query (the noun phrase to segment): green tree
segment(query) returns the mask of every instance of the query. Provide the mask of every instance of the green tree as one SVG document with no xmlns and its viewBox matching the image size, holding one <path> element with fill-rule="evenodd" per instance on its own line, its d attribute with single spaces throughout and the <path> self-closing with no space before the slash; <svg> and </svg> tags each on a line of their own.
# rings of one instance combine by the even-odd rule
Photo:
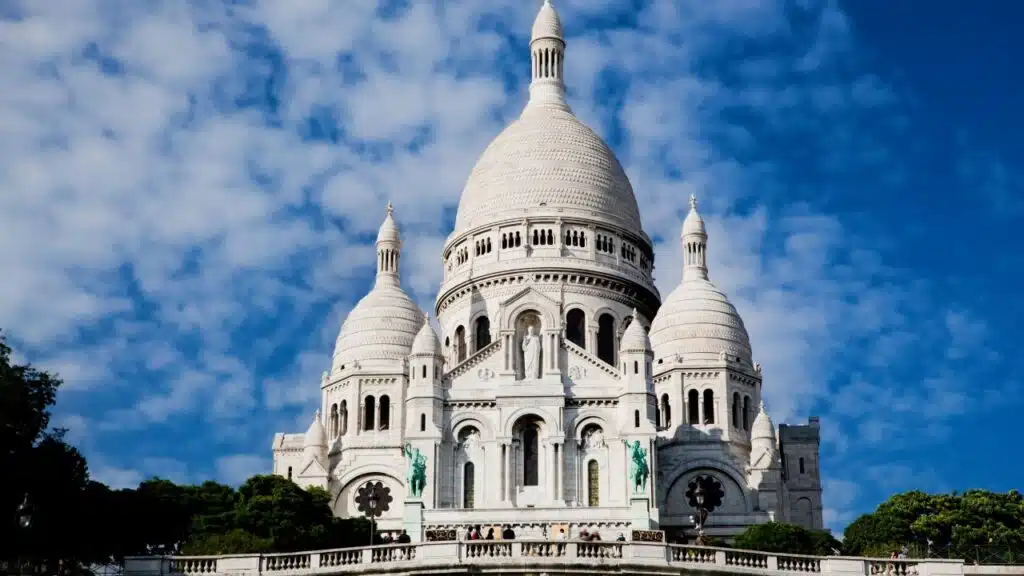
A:
<svg viewBox="0 0 1024 576">
<path fill-rule="evenodd" d="M 779 553 L 815 555 L 831 555 L 833 551 L 841 549 L 841 544 L 828 532 L 820 530 L 809 530 L 793 524 L 773 522 L 751 526 L 735 537 L 733 545 L 737 548 Z"/>
<path fill-rule="evenodd" d="M 897 550 L 907 548 L 912 556 L 935 554 L 981 561 L 1013 562 L 1024 553 L 1024 500 L 1018 492 L 996 493 L 980 490 L 972 490 L 959 494 L 929 494 L 919 491 L 896 494 L 878 506 L 874 512 L 859 517 L 847 527 L 844 536 L 844 551 L 849 554 L 884 557 Z"/>
</svg>

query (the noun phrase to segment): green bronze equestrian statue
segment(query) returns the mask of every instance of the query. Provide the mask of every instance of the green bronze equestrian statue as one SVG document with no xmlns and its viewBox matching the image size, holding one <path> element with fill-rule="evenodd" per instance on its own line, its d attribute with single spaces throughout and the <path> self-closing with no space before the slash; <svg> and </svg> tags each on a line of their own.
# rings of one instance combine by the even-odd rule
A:
<svg viewBox="0 0 1024 576">
<path fill-rule="evenodd" d="M 649 469 L 647 461 L 647 451 L 641 446 L 641 442 L 638 440 L 631 442 L 628 440 L 623 440 L 630 454 L 631 464 L 629 470 L 629 479 L 633 486 L 635 492 L 639 493 L 645 490 L 649 474 Z"/>
<path fill-rule="evenodd" d="M 407 476 L 407 484 L 412 496 L 417 498 L 421 496 L 426 483 L 426 458 L 418 448 L 414 448 L 410 444 L 406 443 L 404 447 L 404 454 L 410 459 Z"/>
</svg>

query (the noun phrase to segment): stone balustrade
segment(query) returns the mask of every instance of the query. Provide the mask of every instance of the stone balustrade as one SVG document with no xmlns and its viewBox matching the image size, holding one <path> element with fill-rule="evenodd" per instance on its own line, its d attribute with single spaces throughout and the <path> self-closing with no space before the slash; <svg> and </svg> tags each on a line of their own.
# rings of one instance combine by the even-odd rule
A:
<svg viewBox="0 0 1024 576">
<path fill-rule="evenodd" d="M 429 542 L 291 553 L 186 557 L 132 557 L 125 560 L 124 576 L 157 576 L 172 575 L 193 576 L 216 575 L 249 576 L 263 575 L 296 576 L 360 573 L 417 574 L 451 574 L 489 572 L 499 568 L 502 574 L 555 573 L 566 570 L 596 574 L 637 571 L 646 574 L 677 574 L 686 570 L 752 575 L 786 576 L 812 574 L 839 576 L 965 576 L 990 576 L 981 566 L 967 571 L 962 560 L 907 559 L 903 560 L 773 554 L 754 551 L 641 542 L 521 540 Z"/>
</svg>

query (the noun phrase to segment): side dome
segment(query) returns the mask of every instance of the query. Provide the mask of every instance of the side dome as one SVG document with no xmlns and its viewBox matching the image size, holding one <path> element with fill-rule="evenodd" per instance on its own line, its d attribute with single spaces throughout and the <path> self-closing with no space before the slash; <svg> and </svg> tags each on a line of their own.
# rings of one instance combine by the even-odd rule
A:
<svg viewBox="0 0 1024 576">
<path fill-rule="evenodd" d="M 304 448 L 320 448 L 328 446 L 327 437 L 325 430 L 320 420 L 320 413 L 318 409 L 315 415 L 312 422 L 304 436 Z"/>
<path fill-rule="evenodd" d="M 423 314 L 419 308 L 401 288 L 396 286 L 377 286 L 357 303 L 344 322 L 336 342 L 332 366 L 332 371 L 363 367 L 382 362 L 402 362 L 409 356 L 415 338 L 423 322 Z"/>
<path fill-rule="evenodd" d="M 647 333 L 640 320 L 638 312 L 634 309 L 630 322 L 623 334 L 620 341 L 620 351 L 625 352 L 646 352 L 651 350 L 652 346 Z"/>
<path fill-rule="evenodd" d="M 484 151 L 471 172 L 461 196 L 453 235 L 481 226 L 540 212 L 595 219 L 618 225 L 642 237 L 647 237 L 642 231 L 639 209 L 632 187 L 616 156 L 603 140 L 566 108 L 554 106 L 528 105 L 521 116 L 497 136 Z"/>
<path fill-rule="evenodd" d="M 651 326 L 650 337 L 655 357 L 661 359 L 682 355 L 685 359 L 696 358 L 708 360 L 717 360 L 723 350 L 731 356 L 739 356 L 749 363 L 752 356 L 748 333 L 740 316 L 725 294 L 708 280 L 689 280 L 682 283 L 672 291 L 664 301 Z"/>
<path fill-rule="evenodd" d="M 681 355 L 684 360 L 718 360 L 723 352 L 731 357 L 739 357 L 746 363 L 752 363 L 752 352 L 747 331 L 741 317 L 726 295 L 709 280 L 706 260 L 708 239 L 704 222 L 697 210 L 696 198 L 691 196 L 689 213 L 684 222 L 681 236 L 685 261 L 682 281 L 666 298 L 651 325 L 650 336 L 655 356 L 660 361 Z"/>
<path fill-rule="evenodd" d="M 362 298 L 350 312 L 342 326 L 337 339 L 332 362 L 332 374 L 354 369 L 378 367 L 393 370 L 397 363 L 404 363 L 410 353 L 414 340 L 424 321 L 424 314 L 401 287 L 400 276 L 401 240 L 399 230 L 393 219 L 392 207 L 389 202 L 386 216 L 379 230 L 376 243 L 377 259 L 377 272 L 374 286 L 368 294 Z"/>
<path fill-rule="evenodd" d="M 413 342 L 411 354 L 415 356 L 429 356 L 440 357 L 442 354 L 441 346 L 438 337 L 429 323 L 429 319 L 424 316 L 424 320 L 420 329 Z"/>
<path fill-rule="evenodd" d="M 760 402 L 759 411 L 752 424 L 751 435 L 751 440 L 767 440 L 774 445 L 776 436 L 774 426 L 766 410 L 763 402 Z"/>
</svg>

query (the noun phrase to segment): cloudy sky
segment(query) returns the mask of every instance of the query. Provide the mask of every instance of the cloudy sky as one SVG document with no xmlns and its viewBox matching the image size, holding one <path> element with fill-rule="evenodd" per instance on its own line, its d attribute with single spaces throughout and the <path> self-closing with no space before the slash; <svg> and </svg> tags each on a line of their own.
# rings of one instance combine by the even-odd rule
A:
<svg viewBox="0 0 1024 576">
<path fill-rule="evenodd" d="M 481 151 L 526 102 L 528 30 L 539 1 L 211 0 L 5 0 L 0 8 L 0 324 L 18 355 L 64 377 L 56 418 L 87 455 L 94 478 L 123 487 L 153 475 L 191 482 L 212 478 L 232 483 L 269 468 L 272 434 L 304 429 L 317 403 L 319 381 L 345 313 L 368 288 L 374 260 L 370 243 L 390 198 L 406 239 L 404 287 L 429 310 L 440 280 L 439 249 L 451 226 L 464 179 Z M 1014 3 L 914 2 L 782 0 L 555 0 L 569 34 L 566 67 L 572 108 L 610 142 L 632 178 L 648 233 L 657 240 L 657 279 L 664 295 L 679 281 L 678 232 L 690 192 L 698 194 L 710 230 L 711 278 L 730 294 L 750 329 L 755 358 L 764 366 L 766 402 L 776 422 L 822 417 L 826 522 L 836 529 L 898 490 L 1010 489 L 1024 466 L 1007 456 L 1002 438 L 1017 439 L 1021 379 L 1012 360 L 1023 316 L 1016 293 L 1024 260 L 1019 233 L 1024 216 L 1021 86 L 1014 55 L 1024 51 L 1013 25 L 1022 15 Z"/>
</svg>

